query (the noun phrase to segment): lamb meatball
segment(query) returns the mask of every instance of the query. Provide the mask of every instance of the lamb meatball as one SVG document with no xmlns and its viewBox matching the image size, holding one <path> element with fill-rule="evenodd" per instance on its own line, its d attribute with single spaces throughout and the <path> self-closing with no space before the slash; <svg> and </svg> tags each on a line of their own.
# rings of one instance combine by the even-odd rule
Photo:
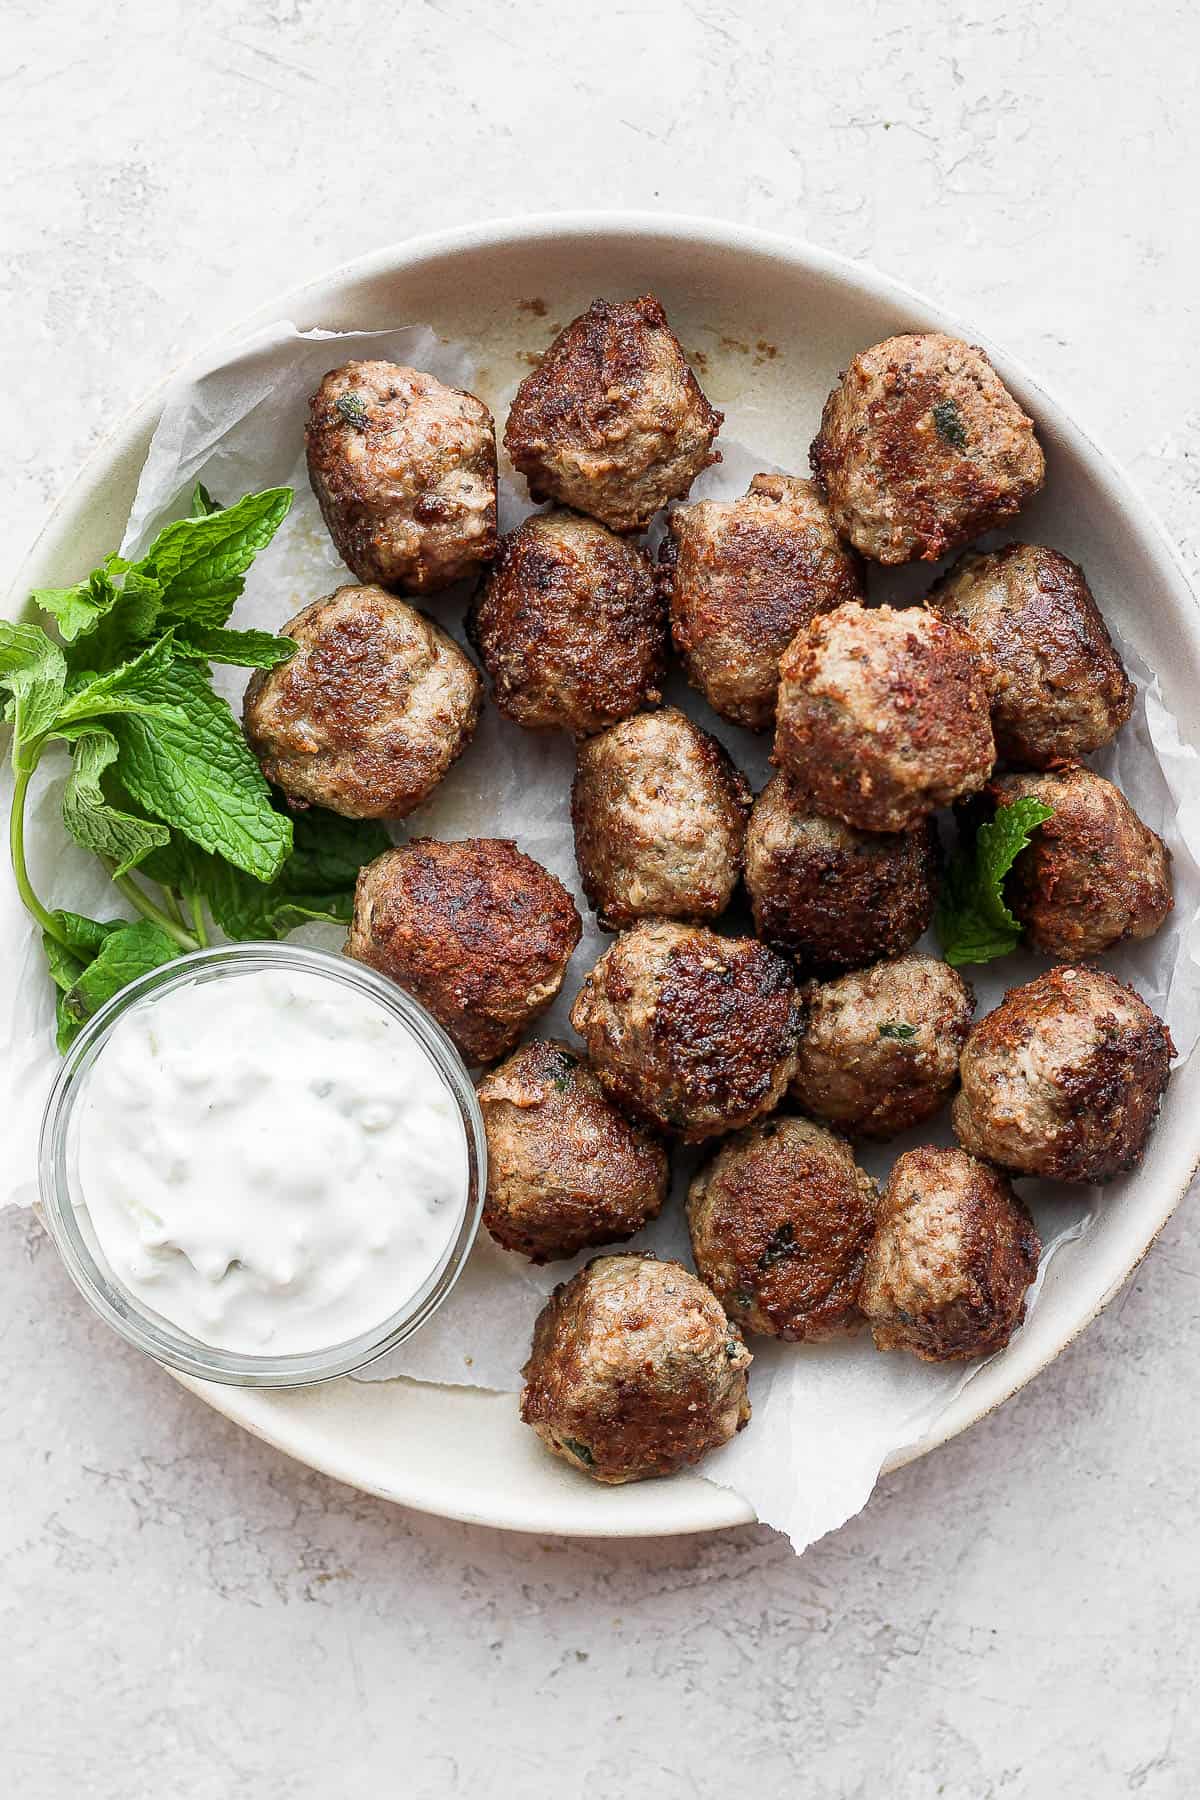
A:
<svg viewBox="0 0 1200 1800">
<path fill-rule="evenodd" d="M 491 1062 L 510 1051 L 523 1030 L 552 1002 L 581 933 L 581 920 L 568 891 L 543 867 L 507 840 L 473 839 L 449 842 L 415 839 L 376 858 L 359 872 L 347 954 L 383 972 L 428 1008 L 468 1062 Z"/>
<path fill-rule="evenodd" d="M 750 1421 L 746 1372 L 753 1357 L 713 1294 L 679 1263 L 626 1253 L 596 1258 L 552 1295 L 537 1319 L 520 1402 L 521 1415 L 552 1453 L 601 1482 L 613 1485 L 672 1473 L 728 1441 Z"/>
<path fill-rule="evenodd" d="M 242 714 L 246 737 L 268 780 L 282 789 L 293 807 L 321 806 L 351 818 L 404 818 L 428 797 L 473 737 L 482 701 L 482 684 L 476 668 L 447 634 L 420 612 L 378 587 L 344 587 L 305 608 L 282 628 L 300 647 L 288 663 L 254 673 L 247 686 Z"/>
<path fill-rule="evenodd" d="M 660 556 L 664 586 L 669 588 L 672 635 L 689 679 L 720 715 L 751 730 L 766 731 L 774 721 L 780 658 L 796 632 L 820 614 L 864 595 L 859 558 L 838 539 L 819 493 L 812 483 L 784 475 L 758 474 L 744 497 L 733 501 L 704 500 L 672 510 Z"/>
<path fill-rule="evenodd" d="M 1038 1269 L 1041 1247 L 1037 1226 L 1003 1174 L 958 1149 L 924 1146 L 899 1157 L 883 1192 L 861 1289 L 861 1305 L 870 1320 L 877 1349 L 907 1351 L 929 1363 L 970 1359 L 1002 1350 L 1025 1318 L 1026 1295 Z"/>
<path fill-rule="evenodd" d="M 336 548 L 358 579 L 406 593 L 435 593 L 470 575 L 495 554 L 497 467 L 494 423 L 488 408 L 473 395 L 453 389 L 421 371 L 381 361 L 353 361 L 327 374 L 311 401 L 305 439 L 310 483 Z"/>
<path fill-rule="evenodd" d="M 1073 762 L 1106 744 L 1130 717 L 1136 693 L 1079 566 L 1052 549 L 1014 542 L 992 553 L 965 555 L 931 591 L 928 604 L 970 631 L 992 667 L 991 717 L 998 755 L 1012 764 L 1040 769 Z"/>
<path fill-rule="evenodd" d="M 497 1242 L 538 1264 L 574 1255 L 584 1248 L 628 1238 L 659 1213 L 668 1189 L 668 1158 L 656 1137 L 623 1117 L 609 1102 L 585 1059 L 558 1041 L 533 1041 L 522 1046 L 485 1078 L 477 1091 L 488 1145 L 488 1175 L 483 1221 Z"/>
<path fill-rule="evenodd" d="M 814 811 L 866 831 L 901 832 L 932 811 L 982 787 L 995 763 L 985 668 L 968 633 L 926 609 L 866 608 L 851 602 L 814 621 L 793 640 L 782 660 L 774 760 Z"/>
<path fill-rule="evenodd" d="M 1115 785 L 1084 766 L 1056 772 L 1005 775 L 990 783 L 987 796 L 999 807 L 1030 797 L 1052 808 L 1052 816 L 1034 830 L 1029 846 L 1017 856 L 1004 891 L 1008 906 L 1023 925 L 1026 942 L 1039 951 L 1068 960 L 1100 954 L 1126 939 L 1147 939 L 1160 928 L 1173 906 L 1169 851 L 1159 836 L 1143 823 Z"/>
<path fill-rule="evenodd" d="M 822 1340 L 860 1322 L 857 1299 L 866 1248 L 872 1231 L 877 1194 L 873 1181 L 856 1164 L 846 1141 L 807 1119 L 789 1117 L 762 1120 L 723 1142 L 690 1184 L 687 1212 L 696 1269 L 744 1330 L 792 1341 Z"/>
<path fill-rule="evenodd" d="M 998 1007 L 973 1026 L 960 1061 L 961 1090 L 951 1110 L 955 1132 L 964 1149 L 1012 1172 L 1067 1182 L 1102 1183 L 1140 1163 L 1165 1087 L 1174 1050 L 1168 1030 L 1138 995 L 1104 970 L 1062 964 L 1021 987 L 1010 989 Z"/>
<path fill-rule="evenodd" d="M 685 495 L 699 472 L 720 458 L 710 449 L 723 419 L 701 392 L 658 300 L 650 295 L 615 304 L 597 299 L 562 331 L 517 390 L 503 438 L 514 467 L 526 476 L 534 501 L 555 500 L 594 517 L 618 533 L 639 532 L 668 500 Z"/>
<path fill-rule="evenodd" d="M 634 717 L 579 745 L 571 800 L 576 856 L 585 893 L 604 927 L 618 930 L 645 916 L 699 920 L 714 919 L 726 910 L 740 877 L 751 791 L 720 744 L 679 710 L 670 708 Z"/>
<path fill-rule="evenodd" d="M 807 1007 L 791 1094 L 805 1110 L 859 1137 L 889 1139 L 933 1116 L 947 1101 L 958 1080 L 958 1058 L 971 1026 L 975 1000 L 970 986 L 952 967 L 932 957 L 916 953 L 806 989 Z"/>
<path fill-rule="evenodd" d="M 825 494 L 836 530 L 864 555 L 884 564 L 940 559 L 1013 516 L 1043 485 L 1046 464 L 1032 426 L 981 350 L 939 332 L 893 337 L 855 356 L 825 404 L 819 433 L 811 448 L 811 466 Z"/>
<path fill-rule="evenodd" d="M 795 958 L 806 974 L 825 975 L 863 966 L 908 949 L 930 925 L 936 901 L 941 865 L 939 838 L 931 817 L 899 833 L 867 833 L 810 812 L 785 776 L 772 778 L 754 803 L 745 839 L 745 878 L 758 934 L 776 949 Z"/>
<path fill-rule="evenodd" d="M 724 938 L 705 928 L 657 921 L 640 923 L 617 938 L 591 971 L 571 1011 L 571 1024 L 584 1041 L 602 1085 L 619 1106 L 686 1141 L 698 1141 L 736 1129 L 775 1107 L 794 1073 L 800 1004 L 787 964 L 756 940 Z"/>
<path fill-rule="evenodd" d="M 467 629 L 491 678 L 499 711 L 526 729 L 590 734 L 659 701 L 666 654 L 666 622 L 648 556 L 594 521 L 560 510 L 530 517 L 501 541 L 498 557 L 472 609 Z"/>
</svg>

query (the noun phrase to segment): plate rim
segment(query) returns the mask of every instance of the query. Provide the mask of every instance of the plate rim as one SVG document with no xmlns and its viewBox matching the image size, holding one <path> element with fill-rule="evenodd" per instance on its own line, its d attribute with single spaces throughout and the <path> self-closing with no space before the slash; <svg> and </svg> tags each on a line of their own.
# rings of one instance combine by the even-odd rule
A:
<svg viewBox="0 0 1200 1800">
<path fill-rule="evenodd" d="M 318 302 L 318 296 L 450 255 L 575 236 L 659 237 L 721 253 L 750 252 L 847 285 L 865 298 L 909 308 L 930 325 L 981 344 L 1017 385 L 1046 404 L 1057 426 L 1123 517 L 1133 515 L 1168 580 L 1173 602 L 1191 615 L 1189 634 L 1200 644 L 1200 606 L 1176 547 L 1155 510 L 1119 460 L 1103 447 L 1043 379 L 977 329 L 909 284 L 866 263 L 792 234 L 734 223 L 709 215 L 637 209 L 587 209 L 509 215 L 422 232 L 343 261 L 270 297 L 171 366 L 97 443 L 48 509 L 5 590 L 4 613 L 10 617 L 23 606 L 31 583 L 26 573 L 62 526 L 120 467 L 122 453 L 154 417 L 173 381 L 259 328 Z M 368 1493 L 433 1515 L 515 1531 L 587 1537 L 680 1535 L 755 1521 L 753 1507 L 734 1491 L 698 1475 L 683 1478 L 692 1504 L 680 1510 L 636 1505 L 637 1487 L 606 1491 L 622 1500 L 612 1519 L 557 1523 L 534 1510 L 470 1504 L 468 1498 L 428 1491 L 420 1481 L 403 1493 L 329 1450 L 329 1439 L 295 1424 L 285 1407 L 271 1408 L 256 1390 L 223 1387 L 166 1372 L 232 1422 L 306 1465 Z M 886 1458 L 879 1475 L 893 1472 L 961 1434 L 1021 1391 L 1083 1333 L 1133 1274 L 1188 1191 L 1200 1165 L 1200 1122 L 1188 1175 L 1182 1184 L 1163 1181 L 1164 1195 L 1147 1212 L 1148 1237 L 1045 1354 L 1021 1358 L 1019 1337 L 1004 1357 L 1013 1374 L 1000 1392 L 972 1402 L 973 1380 L 944 1409 L 935 1430 Z M 494 1403 L 515 1406 L 516 1395 L 488 1395 Z M 340 1383 L 304 1392 L 329 1396 Z M 649 1483 L 640 1490 L 662 1490 L 666 1483 Z"/>
</svg>

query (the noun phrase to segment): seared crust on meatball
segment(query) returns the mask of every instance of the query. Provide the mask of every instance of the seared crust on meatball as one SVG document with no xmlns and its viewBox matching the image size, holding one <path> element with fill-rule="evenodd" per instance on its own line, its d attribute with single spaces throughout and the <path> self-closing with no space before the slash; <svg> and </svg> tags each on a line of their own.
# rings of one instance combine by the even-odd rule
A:
<svg viewBox="0 0 1200 1800">
<path fill-rule="evenodd" d="M 551 1040 L 527 1042 L 483 1080 L 477 1091 L 488 1144 L 488 1175 L 483 1220 L 491 1234 L 501 1245 L 539 1263 L 572 1256 L 585 1248 L 630 1237 L 660 1212 L 667 1191 L 669 1167 L 666 1151 L 653 1134 L 624 1118 L 610 1103 L 586 1061 L 564 1043 Z"/>
<path fill-rule="evenodd" d="M 1043 486 L 1046 465 L 1030 419 L 1021 410 L 981 350 L 942 333 L 924 333 L 892 337 L 855 356 L 827 400 L 811 454 L 811 466 L 825 494 L 836 529 L 864 555 L 885 564 L 938 559 L 1010 518 Z"/>
<path fill-rule="evenodd" d="M 959 1054 L 970 1030 L 975 1000 L 969 984 L 950 966 L 930 956 L 915 953 L 806 989 L 806 1016 L 791 1093 L 806 1111 L 835 1123 L 850 1134 L 875 1139 L 889 1139 L 931 1117 L 947 1102 L 958 1080 Z"/>
<path fill-rule="evenodd" d="M 468 631 L 491 678 L 498 709 L 517 724 L 531 730 L 561 730 L 580 735 L 595 732 L 659 700 L 666 655 L 666 616 L 648 556 L 595 521 L 561 509 L 529 518 L 501 540 L 497 561 L 485 580 L 468 619 Z"/>
<path fill-rule="evenodd" d="M 937 828 L 929 817 L 900 833 L 867 833 L 812 813 L 784 775 L 775 776 L 754 802 L 745 841 L 745 878 L 758 934 L 776 949 L 795 958 L 807 975 L 827 975 L 862 966 L 908 949 L 931 924 L 942 866 Z"/>
<path fill-rule="evenodd" d="M 359 872 L 347 954 L 383 972 L 428 1008 L 468 1062 L 491 1062 L 510 1050 L 523 1030 L 552 1002 L 581 934 L 581 920 L 569 893 L 553 875 L 507 840 L 475 839 L 447 842 L 417 838 L 378 857 Z"/>
<path fill-rule="evenodd" d="M 1138 995 L 1107 972 L 1086 966 L 1060 965 L 1025 985 L 1009 990 L 998 1007 L 972 1027 L 960 1061 L 961 1090 L 951 1111 L 954 1129 L 964 1149 L 1012 1172 L 1067 1182 L 1102 1183 L 1140 1163 L 1165 1088 L 1174 1047 L 1166 1027 Z"/>
<path fill-rule="evenodd" d="M 1130 717 L 1136 694 L 1080 567 L 1061 554 L 1044 546 L 1013 542 L 994 552 L 966 554 L 930 592 L 927 603 L 971 632 L 992 668 L 991 716 L 998 756 L 1014 765 L 1042 769 L 1073 762 L 1106 744 Z"/>
<path fill-rule="evenodd" d="M 724 1141 L 691 1183 L 686 1211 L 697 1270 L 743 1329 L 792 1341 L 822 1340 L 860 1322 L 857 1306 L 858 1291 L 877 1198 L 875 1183 L 857 1165 L 845 1140 L 806 1119 L 788 1117 L 762 1120 Z"/>
<path fill-rule="evenodd" d="M 650 294 L 617 304 L 597 299 L 559 334 L 515 395 L 503 438 L 514 467 L 526 476 L 533 501 L 554 500 L 598 519 L 617 533 L 640 532 L 667 501 L 686 494 L 697 474 L 719 458 L 710 448 L 723 418 L 704 397 L 658 300 Z"/>
<path fill-rule="evenodd" d="M 741 874 L 750 789 L 720 744 L 674 707 L 641 714 L 579 744 L 572 795 L 575 852 L 585 893 L 604 928 L 620 929 L 645 916 L 699 920 L 714 919 L 727 909 Z"/>
<path fill-rule="evenodd" d="M 794 1072 L 800 1002 L 787 964 L 756 940 L 724 938 L 705 928 L 658 921 L 640 923 L 620 936 L 594 966 L 572 1008 L 571 1023 L 584 1041 L 603 1087 L 618 1104 L 686 1141 L 699 1141 L 745 1125 L 776 1106 Z"/>
<path fill-rule="evenodd" d="M 449 387 L 421 371 L 381 361 L 357 361 L 327 373 L 311 401 L 305 436 L 310 483 L 338 552 L 359 580 L 418 595 L 440 591 L 474 572 L 495 554 L 497 466 L 494 423 L 488 408 L 473 395 Z"/>
<path fill-rule="evenodd" d="M 876 1231 L 868 1253 L 860 1300 L 879 1350 L 904 1350 L 929 1363 L 969 1359 L 1001 1351 L 1024 1320 L 1027 1292 L 1037 1273 L 1042 1244 L 1035 1223 L 1003 1174 L 958 1149 L 923 1147 L 907 1152 L 896 1161 L 880 1202 Z"/>
<path fill-rule="evenodd" d="M 972 638 L 929 609 L 866 608 L 851 602 L 814 621 L 793 640 L 782 660 L 774 760 L 814 811 L 867 831 L 901 831 L 932 811 L 982 787 L 994 765 L 986 673 Z"/>
<path fill-rule="evenodd" d="M 626 1253 L 597 1258 L 554 1292 L 537 1319 L 520 1402 L 521 1415 L 554 1454 L 603 1483 L 616 1484 L 668 1474 L 692 1464 L 733 1437 L 751 1418 L 745 1374 L 753 1357 L 713 1294 L 679 1263 Z"/>
<path fill-rule="evenodd" d="M 1033 831 L 1029 846 L 1018 855 L 1005 887 L 1006 902 L 1024 927 L 1025 940 L 1035 949 L 1069 960 L 1100 954 L 1127 939 L 1146 939 L 1159 929 L 1173 908 L 1170 852 L 1159 836 L 1144 824 L 1116 786 L 1086 767 L 1075 767 L 1056 772 L 1005 775 L 991 782 L 986 794 L 998 807 L 1032 797 L 1053 809 L 1052 816 Z"/>
<path fill-rule="evenodd" d="M 838 538 L 818 490 L 813 483 L 785 475 L 757 474 L 744 497 L 731 501 L 704 500 L 672 510 L 660 555 L 662 582 L 669 593 L 672 636 L 690 681 L 722 716 L 753 731 L 768 730 L 774 719 L 781 656 L 796 633 L 818 615 L 864 595 L 859 557 Z"/>
<path fill-rule="evenodd" d="M 254 673 L 247 686 L 243 710 L 245 735 L 268 780 L 282 789 L 293 806 L 319 805 L 351 818 L 404 818 L 428 797 L 473 737 L 482 701 L 482 682 L 474 665 L 446 633 L 423 614 L 377 586 L 343 588 L 303 609 L 282 628 L 300 647 L 287 664 Z"/>
</svg>

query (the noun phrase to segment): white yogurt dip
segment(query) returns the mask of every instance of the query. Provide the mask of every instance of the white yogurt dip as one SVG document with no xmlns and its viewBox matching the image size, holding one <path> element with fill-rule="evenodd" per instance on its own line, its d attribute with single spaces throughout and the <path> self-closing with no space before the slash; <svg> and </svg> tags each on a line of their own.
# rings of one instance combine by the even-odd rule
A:
<svg viewBox="0 0 1200 1800">
<path fill-rule="evenodd" d="M 100 1249 L 118 1281 L 148 1308 L 207 1345 L 241 1354 L 286 1355 L 321 1350 L 372 1330 L 401 1309 L 439 1268 L 462 1222 L 468 1189 L 467 1145 L 457 1105 L 423 1046 L 401 1021 L 371 996 L 311 971 L 258 968 L 196 981 L 133 1006 L 114 1026 L 86 1077 L 73 1133 L 78 1195 Z"/>
</svg>

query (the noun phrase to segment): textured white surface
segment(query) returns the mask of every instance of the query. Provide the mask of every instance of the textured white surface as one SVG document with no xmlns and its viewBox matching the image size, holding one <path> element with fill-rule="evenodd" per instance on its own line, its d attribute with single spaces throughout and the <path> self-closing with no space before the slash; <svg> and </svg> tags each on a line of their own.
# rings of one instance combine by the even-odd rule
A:
<svg viewBox="0 0 1200 1800">
<path fill-rule="evenodd" d="M 462 1794 L 719 1795 L 729 1790 L 836 1797 L 1189 1795 L 1200 1756 L 1196 1409 L 1200 1398 L 1200 1234 L 1185 1206 L 1109 1313 L 1024 1395 L 964 1439 L 884 1483 L 862 1517 L 797 1561 L 762 1529 L 664 1544 L 543 1543 L 429 1521 L 346 1492 L 247 1439 L 118 1345 L 84 1314 L 31 1220 L 0 1215 L 0 1483 L 0 1727 L 5 1785 L 25 1800 L 92 1794 L 124 1800 L 314 1800 L 375 1787 L 413 1800 Z M 8 0 L 2 133 L 5 513 L 14 558 L 71 472 L 126 404 L 173 362 L 284 285 L 383 241 L 473 216 L 588 204 L 707 211 L 799 233 L 884 266 L 965 314 L 1033 366 L 1128 467 L 1198 568 L 1195 170 L 1200 28 L 1191 9 L 1154 0 L 1132 17 L 1102 0 L 905 0 L 779 9 L 665 0 L 650 10 L 452 0 L 385 8 L 368 0 L 38 5 Z"/>
</svg>

